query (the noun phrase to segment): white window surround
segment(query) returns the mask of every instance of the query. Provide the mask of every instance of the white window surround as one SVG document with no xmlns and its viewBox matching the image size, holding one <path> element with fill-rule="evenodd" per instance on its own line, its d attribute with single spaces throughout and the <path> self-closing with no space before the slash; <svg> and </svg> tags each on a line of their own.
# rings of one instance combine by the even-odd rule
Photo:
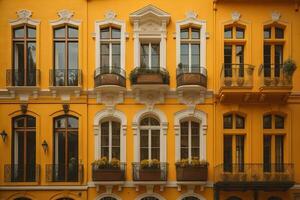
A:
<svg viewBox="0 0 300 200">
<path fill-rule="evenodd" d="M 57 12 L 57 13 L 59 17 L 58 19 L 54 20 L 50 20 L 50 24 L 53 26 L 57 26 L 65 24 L 69 24 L 75 26 L 79 26 L 81 24 L 81 20 L 78 20 L 72 19 L 74 15 L 74 12 L 73 11 L 69 11 L 69 10 L 64 9 Z"/>
<path fill-rule="evenodd" d="M 160 200 L 167 200 L 165 198 L 160 195 L 156 193 L 147 193 L 149 192 L 142 194 L 135 198 L 135 200 L 140 200 L 146 197 L 152 197 L 156 198 Z"/>
<path fill-rule="evenodd" d="M 160 67 L 166 68 L 166 46 L 167 30 L 166 28 L 168 24 L 170 19 L 170 15 L 164 11 L 152 5 L 149 5 L 136 11 L 130 14 L 130 20 L 133 24 L 134 40 L 134 67 L 140 67 L 140 48 L 141 42 L 160 42 Z"/>
<path fill-rule="evenodd" d="M 133 119 L 132 125 L 134 141 L 134 162 L 140 162 L 140 129 L 139 125 L 142 118 L 147 115 L 154 116 L 158 118 L 160 122 L 160 162 L 167 162 L 166 156 L 167 144 L 167 136 L 168 122 L 166 117 L 164 113 L 158 109 L 154 109 L 150 111 L 147 109 L 143 109 L 136 113 L 136 114 Z"/>
<path fill-rule="evenodd" d="M 192 192 L 187 192 L 183 194 L 177 198 L 177 200 L 181 200 L 187 197 L 194 197 L 199 199 L 200 200 L 205 200 L 207 199 L 202 196 L 202 195 Z"/>
<path fill-rule="evenodd" d="M 108 25 L 114 25 L 120 28 L 121 34 L 120 43 L 121 53 L 120 58 L 121 56 L 120 65 L 121 69 L 124 69 L 125 71 L 125 50 L 126 32 L 125 33 L 126 28 L 125 21 L 117 19 L 116 18 L 116 14 L 112 11 L 107 11 L 105 15 L 105 19 L 96 21 L 95 24 L 95 33 L 96 33 L 95 37 L 96 45 L 95 44 L 96 48 L 95 54 L 96 54 L 95 68 L 97 68 L 101 67 L 100 56 L 101 54 L 100 49 L 101 51 L 100 44 L 101 41 L 100 36 L 100 27 L 102 27 Z"/>
<path fill-rule="evenodd" d="M 195 25 L 198 27 L 200 27 L 200 66 L 206 68 L 206 21 L 197 19 L 197 15 L 195 12 L 191 11 L 190 11 L 186 13 L 186 18 L 180 21 L 177 21 L 176 24 L 176 61 L 177 67 L 180 62 L 180 52 L 181 36 L 180 38 L 181 27 L 185 27 L 187 25 Z"/>
<path fill-rule="evenodd" d="M 101 200 L 102 198 L 109 197 L 115 198 L 117 200 L 122 200 L 120 197 L 115 194 L 111 193 L 104 193 L 100 195 L 99 195 L 94 199 L 97 200 Z"/>
<path fill-rule="evenodd" d="M 95 153 L 94 158 L 98 160 L 101 155 L 101 151 L 100 147 L 101 135 L 100 131 L 101 131 L 100 127 L 101 123 L 104 119 L 118 119 L 121 125 L 120 130 L 120 162 L 126 162 L 126 136 L 127 124 L 127 120 L 126 116 L 123 112 L 116 110 L 111 111 L 113 110 L 106 109 L 106 110 L 99 111 L 96 115 L 95 114 L 93 126 L 94 126 L 94 139 L 95 145 L 94 143 Z"/>
<path fill-rule="evenodd" d="M 33 13 L 29 10 L 23 9 L 21 10 L 20 10 L 16 12 L 18 17 L 18 18 L 13 20 L 9 20 L 10 25 L 13 26 L 19 25 L 22 24 L 28 24 L 34 26 L 36 26 L 40 24 L 40 20 L 33 19 L 31 18 L 32 14 Z"/>
<path fill-rule="evenodd" d="M 183 110 L 176 113 L 175 112 L 174 119 L 175 141 L 175 161 L 181 160 L 180 159 L 180 147 L 181 143 L 180 130 L 180 123 L 182 120 L 189 119 L 194 119 L 200 123 L 200 160 L 206 160 L 206 140 L 207 120 L 207 114 L 204 112 L 199 110 L 195 110 L 187 109 L 188 110 Z"/>
</svg>

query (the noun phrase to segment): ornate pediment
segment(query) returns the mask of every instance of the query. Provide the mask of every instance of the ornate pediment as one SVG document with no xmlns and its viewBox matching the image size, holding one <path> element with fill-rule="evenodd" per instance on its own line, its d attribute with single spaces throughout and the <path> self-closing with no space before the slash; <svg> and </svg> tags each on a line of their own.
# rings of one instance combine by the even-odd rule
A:
<svg viewBox="0 0 300 200">
<path fill-rule="evenodd" d="M 151 19 L 154 20 L 163 22 L 164 21 L 167 25 L 169 22 L 170 18 L 170 14 L 150 4 L 151 5 L 149 5 L 134 12 L 130 14 L 130 20 L 133 22 L 137 20 L 138 21 L 146 21 Z"/>
<path fill-rule="evenodd" d="M 35 26 L 39 24 L 39 22 L 41 21 L 37 20 L 31 18 L 32 14 L 31 10 L 23 9 L 16 12 L 16 13 L 18 17 L 17 19 L 11 20 L 10 21 L 11 25 L 16 25 L 25 23 L 30 24 Z"/>
</svg>

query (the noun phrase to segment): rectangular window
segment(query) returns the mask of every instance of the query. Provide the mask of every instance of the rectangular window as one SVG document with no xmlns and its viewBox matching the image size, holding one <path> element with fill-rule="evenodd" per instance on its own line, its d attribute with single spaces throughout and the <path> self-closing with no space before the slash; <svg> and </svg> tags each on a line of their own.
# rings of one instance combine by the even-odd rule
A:
<svg viewBox="0 0 300 200">
<path fill-rule="evenodd" d="M 199 135 L 200 130 L 199 123 L 191 121 L 190 124 L 191 122 L 191 157 L 194 158 L 198 158 L 199 160 L 200 156 L 200 133 Z"/>
<path fill-rule="evenodd" d="M 158 44 L 151 44 L 151 65 L 152 69 L 154 67 L 160 67 L 160 45 Z"/>
<path fill-rule="evenodd" d="M 233 33 L 233 31 L 232 27 L 228 27 L 230 28 L 225 28 L 224 33 L 224 38 L 227 39 L 232 39 L 233 35 L 232 31 Z"/>
<path fill-rule="evenodd" d="M 265 28 L 264 31 L 264 39 L 270 39 L 271 37 L 271 28 Z"/>
<path fill-rule="evenodd" d="M 141 161 L 147 159 L 149 159 L 149 152 L 148 154 L 149 147 L 149 143 L 148 130 L 141 130 L 140 133 L 141 134 L 140 137 L 141 137 L 140 140 L 141 141 L 140 144 L 140 159 Z"/>
<path fill-rule="evenodd" d="M 243 172 L 244 170 L 244 136 L 242 135 L 237 135 L 236 138 L 236 162 L 238 165 L 238 170 L 239 172 Z"/>
<path fill-rule="evenodd" d="M 151 159 L 155 159 L 160 160 L 160 131 L 158 130 L 151 130 Z"/>
<path fill-rule="evenodd" d="M 224 165 L 224 172 L 232 172 L 232 136 L 230 135 L 224 135 L 223 154 L 224 152 L 223 156 L 224 162 L 223 161 Z"/>
<path fill-rule="evenodd" d="M 160 46 L 159 44 L 147 43 L 145 44 L 141 44 L 140 59 L 141 66 L 139 67 L 152 68 L 160 67 Z"/>
<path fill-rule="evenodd" d="M 283 62 L 283 45 L 275 45 L 275 77 L 279 77 L 280 75 L 280 69 Z"/>
<path fill-rule="evenodd" d="M 278 39 L 283 39 L 284 37 L 284 29 L 283 28 L 275 27 L 275 38 Z"/>
<path fill-rule="evenodd" d="M 232 129 L 233 127 L 233 115 L 227 115 L 223 117 L 223 128 L 226 129 Z"/>
<path fill-rule="evenodd" d="M 263 164 L 264 172 L 271 172 L 271 140 L 272 136 L 270 135 L 264 135 L 263 140 Z"/>
<path fill-rule="evenodd" d="M 107 43 L 102 43 L 100 49 L 101 47 L 101 53 L 100 57 L 101 55 L 100 61 L 101 59 L 101 67 L 109 67 L 109 44 Z"/>
<path fill-rule="evenodd" d="M 275 166 L 276 172 L 283 172 L 284 170 L 284 164 L 283 166 L 284 162 L 284 136 L 282 135 L 276 135 L 275 138 L 275 162 L 276 168 Z"/>
<path fill-rule="evenodd" d="M 225 45 L 224 48 L 224 67 L 225 77 L 232 77 L 232 45 Z"/>
<path fill-rule="evenodd" d="M 271 45 L 266 45 L 265 43 L 264 48 L 264 77 L 270 77 L 271 75 Z"/>
<path fill-rule="evenodd" d="M 25 62 L 24 55 L 24 43 L 22 42 L 14 42 L 14 75 L 15 73 L 14 80 L 14 85 L 17 86 L 24 86 L 25 80 L 24 81 L 25 77 L 24 75 L 25 69 L 25 65 L 24 60 Z"/>
<path fill-rule="evenodd" d="M 192 44 L 191 47 L 191 67 L 194 68 L 199 68 L 200 66 L 200 44 Z"/>
<path fill-rule="evenodd" d="M 188 135 L 189 129 L 188 131 L 189 127 L 189 123 L 187 122 L 182 122 L 180 127 L 181 131 L 181 136 L 180 134 L 181 140 L 181 159 L 188 159 L 189 157 L 189 142 L 187 141 L 189 141 L 188 137 L 189 139 L 189 133 Z"/>
<path fill-rule="evenodd" d="M 109 122 L 105 122 L 101 123 L 101 157 L 105 157 L 109 159 Z"/>
<path fill-rule="evenodd" d="M 244 39 L 245 35 L 245 29 L 244 28 L 236 27 L 236 38 L 239 39 Z"/>
<path fill-rule="evenodd" d="M 236 45 L 236 64 L 239 64 L 239 77 L 244 77 L 244 46 L 242 45 Z"/>
<path fill-rule="evenodd" d="M 181 43 L 180 54 L 180 60 L 184 68 L 189 67 L 189 44 L 183 43 L 182 45 Z"/>
</svg>

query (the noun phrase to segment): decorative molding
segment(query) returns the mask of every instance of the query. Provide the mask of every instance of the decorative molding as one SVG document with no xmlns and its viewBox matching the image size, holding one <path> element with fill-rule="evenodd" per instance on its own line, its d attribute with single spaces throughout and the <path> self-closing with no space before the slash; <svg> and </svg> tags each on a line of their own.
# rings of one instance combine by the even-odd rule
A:
<svg viewBox="0 0 300 200">
<path fill-rule="evenodd" d="M 117 200 L 121 200 L 121 198 L 115 194 L 106 192 L 106 193 L 101 194 L 96 197 L 95 200 L 101 200 L 106 197 L 112 197 Z"/>
<path fill-rule="evenodd" d="M 241 15 L 238 11 L 234 11 L 234 13 L 233 11 L 231 15 L 233 22 L 236 22 L 240 20 L 241 16 Z"/>
<path fill-rule="evenodd" d="M 194 192 L 195 191 L 191 192 L 189 192 L 189 191 L 185 193 L 178 197 L 177 200 L 181 200 L 188 197 L 194 197 L 200 200 L 206 200 L 206 198 L 201 195 Z"/>
<path fill-rule="evenodd" d="M 36 20 L 31 18 L 32 14 L 32 11 L 25 9 L 23 9 L 16 12 L 16 13 L 18 17 L 17 19 L 11 20 L 10 19 L 10 24 L 13 26 L 25 23 L 28 24 L 36 26 L 40 23 L 40 20 Z"/>
<path fill-rule="evenodd" d="M 204 103 L 206 94 L 206 88 L 199 86 L 181 86 L 177 88 L 178 98 L 180 103 L 183 103 L 187 105 L 190 110 L 195 110 L 197 104 Z"/>
<path fill-rule="evenodd" d="M 198 14 L 194 11 L 188 11 L 187 13 L 186 11 L 186 15 L 185 13 L 187 20 L 188 18 L 193 19 L 197 19 Z"/>
<path fill-rule="evenodd" d="M 22 113 L 22 114 L 26 114 L 28 109 L 28 104 L 20 104 L 20 109 Z"/>
<path fill-rule="evenodd" d="M 149 197 L 153 197 L 158 199 L 159 200 L 166 200 L 164 197 L 158 194 L 153 192 L 148 192 L 150 193 L 147 192 L 145 193 L 144 193 L 138 196 L 138 198 L 137 196 L 135 200 L 142 200 L 144 198 Z"/>
<path fill-rule="evenodd" d="M 110 19 L 111 20 L 115 19 L 117 15 L 114 11 L 110 10 L 106 12 L 104 16 L 105 16 L 105 19 Z"/>
<path fill-rule="evenodd" d="M 53 26 L 55 26 L 63 24 L 69 24 L 77 26 L 79 26 L 81 22 L 82 21 L 78 20 L 72 19 L 74 15 L 74 12 L 66 9 L 64 9 L 59 11 L 58 10 L 57 14 L 59 17 L 59 19 L 49 21 L 51 22 L 49 23 Z"/>
<path fill-rule="evenodd" d="M 271 18 L 273 22 L 278 22 L 280 20 L 281 16 L 280 12 L 276 11 L 273 11 L 271 15 Z"/>
<path fill-rule="evenodd" d="M 69 111 L 70 105 L 68 104 L 64 104 L 62 105 L 64 113 L 67 114 Z"/>
<path fill-rule="evenodd" d="M 96 102 L 99 103 L 103 103 L 106 107 L 106 108 L 112 112 L 115 108 L 116 105 L 124 102 L 125 90 L 127 89 L 119 86 L 102 86 L 94 89 L 96 94 Z"/>
</svg>

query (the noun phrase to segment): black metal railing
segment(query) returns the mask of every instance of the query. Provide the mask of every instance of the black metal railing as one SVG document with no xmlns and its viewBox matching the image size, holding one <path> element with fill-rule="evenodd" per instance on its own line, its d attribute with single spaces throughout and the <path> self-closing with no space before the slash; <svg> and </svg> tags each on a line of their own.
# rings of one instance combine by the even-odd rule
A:
<svg viewBox="0 0 300 200">
<path fill-rule="evenodd" d="M 94 73 L 94 81 L 95 87 L 101 86 L 104 85 L 116 85 L 124 87 L 126 87 L 126 74 L 125 70 L 119 67 L 114 67 L 104 66 L 106 67 L 101 67 L 96 69 Z"/>
<path fill-rule="evenodd" d="M 215 182 L 294 182 L 294 165 L 292 164 L 247 164 L 241 163 L 239 164 L 221 164 L 215 167 Z"/>
<path fill-rule="evenodd" d="M 129 76 L 131 84 L 133 85 L 136 84 L 169 84 L 170 80 L 170 77 L 168 72 L 165 68 L 159 67 L 153 67 L 149 68 L 143 67 L 136 67 L 136 68 L 132 70 Z"/>
<path fill-rule="evenodd" d="M 194 66 L 188 67 L 190 66 L 181 66 L 177 68 L 177 77 L 176 75 L 177 81 L 177 87 L 185 85 L 198 85 L 206 88 L 207 86 L 207 71 L 205 67 Z"/>
<path fill-rule="evenodd" d="M 120 166 L 115 167 L 107 165 L 108 166 L 100 166 L 93 164 L 92 167 L 92 177 L 93 181 L 125 181 L 125 175 L 126 167 L 126 163 L 120 163 Z"/>
<path fill-rule="evenodd" d="M 39 86 L 40 82 L 40 70 L 38 69 L 34 69 L 26 71 L 22 70 L 13 69 L 10 69 L 6 70 L 6 85 L 9 86 Z"/>
<path fill-rule="evenodd" d="M 263 64 L 260 66 L 259 73 L 261 81 L 261 85 L 264 87 L 284 86 L 291 87 L 292 85 L 292 79 L 293 77 L 284 71 L 283 64 Z"/>
<path fill-rule="evenodd" d="M 4 178 L 5 182 L 37 182 L 39 181 L 40 173 L 40 165 L 32 164 L 25 164 L 27 165 L 21 164 L 8 164 L 4 165 Z"/>
<path fill-rule="evenodd" d="M 61 164 L 50 164 L 46 165 L 46 180 L 49 182 L 81 182 L 83 179 L 83 166 L 82 164 L 78 164 L 74 163 L 76 164 L 67 164 L 69 165 Z"/>
<path fill-rule="evenodd" d="M 50 72 L 50 77 L 49 82 L 50 80 L 50 86 L 81 86 L 82 82 L 82 71 L 79 69 L 51 69 Z"/>
<path fill-rule="evenodd" d="M 145 168 L 141 165 L 142 164 L 138 162 L 136 163 L 132 163 L 133 180 L 136 181 L 167 181 L 168 173 L 168 163 L 161 163 L 160 162 L 159 167 L 150 168 L 152 167 L 145 167 Z"/>
<path fill-rule="evenodd" d="M 253 75 L 254 67 L 253 65 L 245 64 L 238 64 L 228 63 L 224 63 L 221 70 L 221 87 L 252 87 L 253 85 Z"/>
</svg>

